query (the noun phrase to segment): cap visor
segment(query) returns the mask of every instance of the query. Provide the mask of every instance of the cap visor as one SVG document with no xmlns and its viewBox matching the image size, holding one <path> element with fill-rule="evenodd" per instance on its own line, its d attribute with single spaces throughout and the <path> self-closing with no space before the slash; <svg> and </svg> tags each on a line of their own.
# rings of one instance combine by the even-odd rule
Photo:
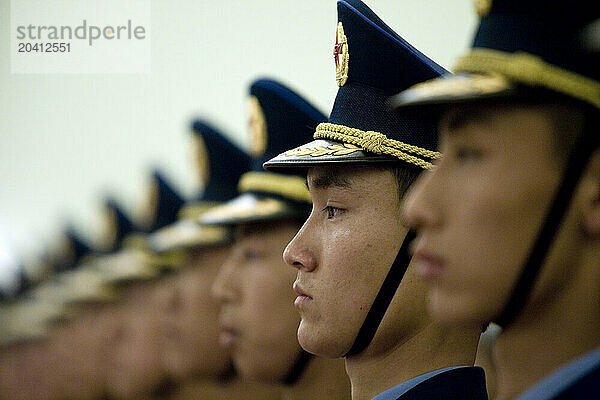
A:
<svg viewBox="0 0 600 400">
<path fill-rule="evenodd" d="M 359 147 L 351 144 L 335 141 L 319 139 L 280 154 L 265 163 L 263 167 L 268 170 L 272 171 L 285 168 L 295 168 L 302 169 L 322 164 L 346 163 L 367 164 L 371 163 L 394 162 L 398 159 L 387 155 L 381 155 L 366 151 Z"/>
<path fill-rule="evenodd" d="M 224 204 L 213 208 L 202 215 L 199 220 L 200 224 L 211 225 L 235 225 L 239 224 L 266 221 L 277 219 L 294 218 L 298 218 L 302 213 L 295 207 L 282 200 L 269 197 L 264 197 L 251 193 L 245 193 Z"/>
<path fill-rule="evenodd" d="M 464 73 L 455 75 L 448 75 L 418 84 L 390 98 L 389 103 L 392 108 L 399 112 L 415 111 L 420 113 L 435 114 L 436 110 L 441 111 L 450 104 L 486 101 L 493 101 L 515 96 L 520 93 L 515 84 L 499 74 L 473 74 Z"/>
<path fill-rule="evenodd" d="M 231 238 L 230 231 L 227 227 L 211 226 L 205 226 L 198 224 L 196 220 L 186 219 L 177 222 L 151 235 L 148 239 L 148 246 L 154 251 L 160 253 L 176 250 L 194 247 L 203 247 L 214 246 L 228 243 Z"/>
</svg>

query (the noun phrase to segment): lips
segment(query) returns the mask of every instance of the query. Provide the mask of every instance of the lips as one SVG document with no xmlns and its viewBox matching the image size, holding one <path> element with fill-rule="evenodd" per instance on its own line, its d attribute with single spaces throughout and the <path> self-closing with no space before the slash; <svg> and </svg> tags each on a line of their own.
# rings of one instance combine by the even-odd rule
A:
<svg viewBox="0 0 600 400">
<path fill-rule="evenodd" d="M 235 326 L 235 325 L 228 320 L 226 321 L 222 319 L 220 324 L 219 343 L 222 347 L 227 348 L 232 347 L 239 337 L 239 330 Z"/>
<path fill-rule="evenodd" d="M 314 299 L 308 294 L 305 291 L 301 286 L 297 279 L 293 285 L 293 289 L 296 293 L 298 295 L 294 302 L 295 306 L 300 309 L 308 303 Z"/>
<path fill-rule="evenodd" d="M 223 329 L 222 329 L 219 335 L 219 343 L 222 347 L 227 348 L 231 347 L 234 343 L 236 340 L 238 336 L 236 332 L 236 331 L 229 329 L 225 328 Z"/>
<path fill-rule="evenodd" d="M 435 279 L 440 277 L 445 267 L 442 258 L 429 251 L 425 245 L 421 242 L 414 242 L 411 246 L 411 252 L 413 255 L 413 260 L 417 265 L 416 273 L 422 278 L 428 280 Z"/>
</svg>

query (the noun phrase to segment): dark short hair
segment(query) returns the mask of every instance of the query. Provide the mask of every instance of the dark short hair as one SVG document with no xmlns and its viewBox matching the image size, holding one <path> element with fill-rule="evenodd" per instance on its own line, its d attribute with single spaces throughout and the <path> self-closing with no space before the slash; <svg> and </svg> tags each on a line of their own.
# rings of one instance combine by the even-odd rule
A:
<svg viewBox="0 0 600 400">
<path fill-rule="evenodd" d="M 389 170 L 393 175 L 397 183 L 398 195 L 398 200 L 401 202 L 410 187 L 415 181 L 423 169 L 417 166 L 406 163 L 399 164 L 395 163 L 389 163 L 391 164 L 377 165 L 373 167 L 383 170 Z"/>
</svg>

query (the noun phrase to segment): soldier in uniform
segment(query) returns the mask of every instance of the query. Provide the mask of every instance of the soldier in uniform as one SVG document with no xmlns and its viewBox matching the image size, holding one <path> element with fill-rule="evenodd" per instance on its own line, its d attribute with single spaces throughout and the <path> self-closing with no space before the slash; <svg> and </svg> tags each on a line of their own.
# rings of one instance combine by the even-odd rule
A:
<svg viewBox="0 0 600 400">
<path fill-rule="evenodd" d="M 17 296 L 1 306 L 0 315 L 0 343 L 0 356 L 2 360 L 0 370 L 0 399 L 95 399 L 101 395 L 104 385 L 102 378 L 104 370 L 100 365 L 106 347 L 102 345 L 102 337 L 111 337 L 108 319 L 103 318 L 100 324 L 96 305 L 113 299 L 89 278 L 88 271 L 79 267 L 82 260 L 90 258 L 90 249 L 72 229 L 67 229 L 45 257 L 23 265 L 19 278 Z"/>
<path fill-rule="evenodd" d="M 498 323 L 503 329 L 494 345 L 493 355 L 498 375 L 498 397 L 504 399 L 597 399 L 600 382 L 600 208 L 600 152 L 598 148 L 600 122 L 600 52 L 592 44 L 600 13 L 598 2 L 581 3 L 497 0 L 477 3 L 481 21 L 470 52 L 457 60 L 456 76 L 427 82 L 400 94 L 393 101 L 401 113 L 425 112 L 439 121 L 440 150 L 445 154 L 433 171 L 423 177 L 406 200 L 406 219 L 419 233 L 414 255 L 421 277 L 429 284 L 428 305 L 433 318 L 447 325 Z"/>
<path fill-rule="evenodd" d="M 137 218 L 134 223 L 136 228 L 124 238 L 121 248 L 118 252 L 97 258 L 94 262 L 94 266 L 119 293 L 119 302 L 113 306 L 119 320 L 116 336 L 107 355 L 107 363 L 106 392 L 111 396 L 118 399 L 138 398 L 143 396 L 150 397 L 157 392 L 162 393 L 170 390 L 172 386 L 167 373 L 162 366 L 160 359 L 161 340 L 158 331 L 159 324 L 153 303 L 149 300 L 150 294 L 156 288 L 161 277 L 170 272 L 179 264 L 176 255 L 161 256 L 152 252 L 147 243 L 148 236 L 158 230 L 176 221 L 178 213 L 185 203 L 184 199 L 159 171 L 153 171 L 143 207 L 137 209 Z"/>
<path fill-rule="evenodd" d="M 176 252 L 182 253 L 181 265 L 177 266 L 177 272 L 164 278 L 153 293 L 159 321 L 159 334 L 161 338 L 161 360 L 168 373 L 177 380 L 198 376 L 218 380 L 230 373 L 230 361 L 228 353 L 220 349 L 218 343 L 218 304 L 210 295 L 210 287 L 219 267 L 226 256 L 231 240 L 231 230 L 227 227 L 207 227 L 197 224 L 196 219 L 209 209 L 237 195 L 237 182 L 240 176 L 249 169 L 250 157 L 207 122 L 198 120 L 193 123 L 197 165 L 205 183 L 203 194 L 200 198 L 185 205 L 180 211 L 177 222 L 164 228 L 149 236 L 147 245 L 157 254 L 166 255 Z"/>
<path fill-rule="evenodd" d="M 401 201 L 407 189 L 422 170 L 431 168 L 433 161 L 437 159 L 435 126 L 394 115 L 385 104 L 388 96 L 414 84 L 440 75 L 444 70 L 408 43 L 381 20 L 375 13 L 359 0 L 344 0 L 337 3 L 338 21 L 334 51 L 338 92 L 328 121 L 317 126 L 314 141 L 283 153 L 264 164 L 267 170 L 305 169 L 313 206 L 311 214 L 284 252 L 285 263 L 298 270 L 294 288 L 297 295 L 295 305 L 301 316 L 298 338 L 304 350 L 326 357 L 343 357 L 351 380 L 353 399 L 487 399 L 483 370 L 473 366 L 480 329 L 477 325 L 445 328 L 428 317 L 425 302 L 426 286 L 418 281 L 408 253 L 412 235 L 401 221 Z"/>
<path fill-rule="evenodd" d="M 262 163 L 288 146 L 301 143 L 325 117 L 305 100 L 285 86 L 272 80 L 260 79 L 251 84 L 249 101 L 249 123 L 252 136 L 251 153 L 254 157 L 252 170 L 242 176 L 239 182 L 240 195 L 226 204 L 210 210 L 201 217 L 200 221 L 205 224 L 226 224 L 234 227 L 234 245 L 213 285 L 213 293 L 221 303 L 220 325 L 222 329 L 219 342 L 231 352 L 235 368 L 242 377 L 254 381 L 268 383 L 280 388 L 284 399 L 339 399 L 349 397 L 350 387 L 342 362 L 313 357 L 301 349 L 296 337 L 299 318 L 293 307 L 294 294 L 291 286 L 295 275 L 292 270 L 286 268 L 281 258 L 284 247 L 298 229 L 310 210 L 310 198 L 303 177 L 269 173 L 262 170 Z"/>
<path fill-rule="evenodd" d="M 149 248 L 157 254 L 164 257 L 174 253 L 181 253 L 175 273 L 168 275 L 159 281 L 148 301 L 153 304 L 158 322 L 158 331 L 162 366 L 178 386 L 171 399 L 263 399 L 275 394 L 271 388 L 245 382 L 234 374 L 229 350 L 219 346 L 218 302 L 211 296 L 210 288 L 231 247 L 232 239 L 231 227 L 222 226 L 204 226 L 197 223 L 197 219 L 204 213 L 237 195 L 237 184 L 240 176 L 250 169 L 250 156 L 228 140 L 226 136 L 206 120 L 197 120 L 192 123 L 193 143 L 196 173 L 204 185 L 202 196 L 185 204 L 179 213 L 177 222 L 157 231 L 148 238 Z"/>
</svg>

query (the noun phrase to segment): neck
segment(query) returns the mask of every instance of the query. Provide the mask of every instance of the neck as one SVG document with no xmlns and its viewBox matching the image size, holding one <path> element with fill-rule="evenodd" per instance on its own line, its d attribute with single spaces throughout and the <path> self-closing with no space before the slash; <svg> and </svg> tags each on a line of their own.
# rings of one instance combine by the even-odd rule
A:
<svg viewBox="0 0 600 400">
<path fill-rule="evenodd" d="M 252 400 L 262 400 L 266 398 L 278 398 L 281 392 L 280 388 L 274 385 L 246 381 L 239 377 L 234 377 L 233 379 L 225 381 L 206 379 L 195 379 L 187 381 L 181 384 L 179 389 L 175 395 L 170 398 L 173 400 L 198 399 L 218 399 L 241 398 Z"/>
<path fill-rule="evenodd" d="M 292 385 L 284 387 L 282 400 L 303 400 L 308 398 L 319 400 L 330 400 L 344 398 L 348 398 L 350 394 L 350 382 L 346 373 L 343 359 L 332 359 L 317 357 L 313 357 L 309 362 L 305 370 L 298 380 Z"/>
<path fill-rule="evenodd" d="M 433 323 L 429 323 L 419 330 L 416 334 L 386 351 L 373 354 L 372 348 L 376 345 L 377 335 L 371 345 L 360 354 L 346 357 L 346 368 L 352 384 L 352 400 L 367 400 L 388 389 L 425 373 L 449 366 L 473 365 L 480 331 L 476 328 L 462 329 L 447 329 Z M 377 375 L 372 373 L 378 371 Z"/>
<path fill-rule="evenodd" d="M 534 298 L 527 303 L 517 318 L 505 329 L 497 340 L 494 347 L 494 355 L 498 376 L 498 398 L 507 400 L 515 397 L 564 364 L 592 350 L 600 345 L 600 274 L 594 271 L 598 265 L 591 265 L 588 267 L 564 266 L 558 271 L 570 271 L 562 277 L 560 287 L 551 287 L 544 293 L 539 293 L 534 286 Z M 600 254 L 590 257 L 582 257 L 579 259 L 597 260 Z"/>
</svg>

